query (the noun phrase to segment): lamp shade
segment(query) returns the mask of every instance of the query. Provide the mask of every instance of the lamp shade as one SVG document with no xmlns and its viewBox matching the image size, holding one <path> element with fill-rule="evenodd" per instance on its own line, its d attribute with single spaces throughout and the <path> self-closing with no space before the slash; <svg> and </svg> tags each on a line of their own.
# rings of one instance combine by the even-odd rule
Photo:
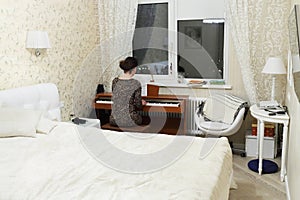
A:
<svg viewBox="0 0 300 200">
<path fill-rule="evenodd" d="M 269 57 L 262 71 L 262 73 L 271 74 L 286 74 L 286 70 L 283 63 L 282 59 L 277 57 Z"/>
<path fill-rule="evenodd" d="M 28 31 L 27 33 L 26 48 L 41 49 L 47 48 L 51 48 L 47 32 L 41 31 Z"/>
</svg>

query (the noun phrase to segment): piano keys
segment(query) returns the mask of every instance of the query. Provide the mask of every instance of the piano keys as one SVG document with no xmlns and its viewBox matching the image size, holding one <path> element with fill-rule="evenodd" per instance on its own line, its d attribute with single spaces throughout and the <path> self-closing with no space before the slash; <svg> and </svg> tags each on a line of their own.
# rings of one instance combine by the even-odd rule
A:
<svg viewBox="0 0 300 200">
<path fill-rule="evenodd" d="M 152 100 L 148 100 L 146 104 L 146 106 L 154 106 L 169 107 L 180 107 L 180 102 L 176 101 L 162 101 L 164 100 L 158 101 Z"/>
<path fill-rule="evenodd" d="M 114 103 L 110 100 L 104 100 L 100 99 L 95 101 L 97 102 L 95 103 L 100 104 L 112 104 Z"/>
<path fill-rule="evenodd" d="M 186 134 L 186 117 L 185 113 L 186 105 L 186 100 L 189 96 L 180 95 L 182 96 L 170 95 L 159 95 L 157 96 L 145 96 L 141 97 L 148 103 L 143 107 L 143 113 L 158 113 L 154 115 L 160 118 L 160 113 L 162 113 L 162 116 L 167 116 L 167 118 L 164 127 L 158 133 L 171 134 L 173 135 L 178 134 Z M 111 127 L 106 123 L 109 123 L 109 117 L 111 110 L 111 106 L 113 103 L 111 99 L 111 93 L 100 93 L 96 95 L 94 102 L 94 106 L 98 119 L 100 119 L 102 126 L 106 128 Z M 150 129 L 146 129 L 145 132 L 151 132 L 151 126 Z M 153 123 L 152 126 L 156 126 Z"/>
<path fill-rule="evenodd" d="M 180 102 L 176 101 L 162 101 L 164 100 L 158 101 L 154 100 L 151 100 L 147 101 L 146 107 L 147 106 L 151 106 L 168 107 L 180 107 Z M 111 100 L 107 99 L 100 99 L 96 100 L 96 103 L 99 104 L 113 104 L 113 102 Z"/>
</svg>

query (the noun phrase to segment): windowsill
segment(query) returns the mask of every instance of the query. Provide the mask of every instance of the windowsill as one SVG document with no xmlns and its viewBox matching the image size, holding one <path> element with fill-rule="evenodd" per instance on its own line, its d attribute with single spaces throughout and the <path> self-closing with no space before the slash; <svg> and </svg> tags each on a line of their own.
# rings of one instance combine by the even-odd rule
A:
<svg viewBox="0 0 300 200">
<path fill-rule="evenodd" d="M 204 89 L 224 89 L 228 90 L 232 89 L 232 86 L 230 85 L 220 85 L 202 84 L 195 84 L 177 83 L 164 83 L 154 82 L 150 82 L 146 84 L 150 84 L 155 85 L 162 87 L 179 88 L 187 88 Z"/>
</svg>

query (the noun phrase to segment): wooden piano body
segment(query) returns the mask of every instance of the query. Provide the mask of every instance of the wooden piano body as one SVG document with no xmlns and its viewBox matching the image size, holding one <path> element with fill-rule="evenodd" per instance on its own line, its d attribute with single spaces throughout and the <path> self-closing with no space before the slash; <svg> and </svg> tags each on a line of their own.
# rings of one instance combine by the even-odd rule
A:
<svg viewBox="0 0 300 200">
<path fill-rule="evenodd" d="M 186 134 L 186 115 L 185 113 L 187 100 L 188 96 L 183 95 L 179 96 L 175 95 L 166 95 L 144 96 L 142 97 L 145 101 L 150 102 L 156 101 L 159 104 L 148 104 L 143 107 L 143 113 L 146 113 L 151 116 L 151 121 L 149 125 L 144 125 L 133 127 L 120 127 L 122 128 L 111 126 L 109 123 L 109 118 L 111 111 L 111 99 L 112 93 L 98 93 L 94 101 L 94 107 L 96 111 L 97 117 L 101 122 L 101 127 L 104 129 L 108 129 L 120 131 L 146 132 L 149 133 L 159 133 L 175 135 L 178 134 Z"/>
</svg>

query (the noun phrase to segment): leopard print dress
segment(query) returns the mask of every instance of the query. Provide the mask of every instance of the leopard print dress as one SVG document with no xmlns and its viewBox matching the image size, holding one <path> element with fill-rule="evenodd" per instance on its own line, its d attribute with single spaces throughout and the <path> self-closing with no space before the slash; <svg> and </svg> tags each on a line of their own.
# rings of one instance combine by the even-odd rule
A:
<svg viewBox="0 0 300 200">
<path fill-rule="evenodd" d="M 141 83 L 135 79 L 123 79 L 115 78 L 112 82 L 112 99 L 113 103 L 112 106 L 112 110 L 110 118 L 110 124 L 114 126 L 134 126 L 142 124 L 142 118 L 137 111 L 142 109 L 141 87 Z"/>
</svg>

